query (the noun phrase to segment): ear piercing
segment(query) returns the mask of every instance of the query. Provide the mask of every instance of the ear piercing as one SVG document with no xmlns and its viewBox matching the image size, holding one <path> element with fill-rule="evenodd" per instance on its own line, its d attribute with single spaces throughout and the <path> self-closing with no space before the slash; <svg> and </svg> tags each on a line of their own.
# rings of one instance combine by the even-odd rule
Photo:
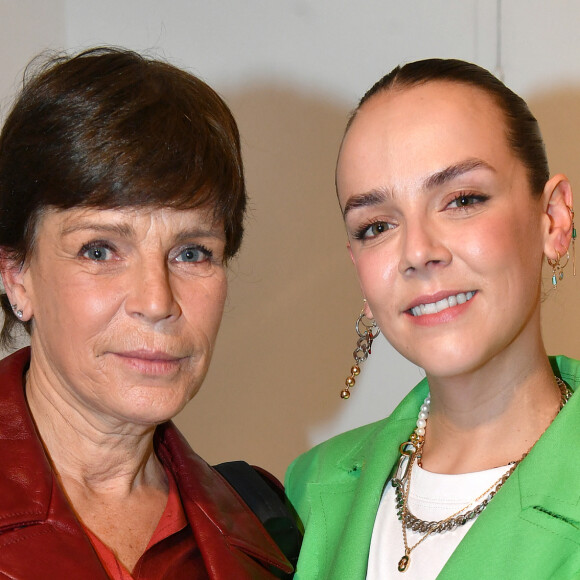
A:
<svg viewBox="0 0 580 580">
<path fill-rule="evenodd" d="M 575 241 L 577 236 L 577 232 L 575 227 L 574 218 L 575 214 L 573 208 L 569 206 L 567 206 L 569 212 L 571 217 L 572 223 L 572 252 L 573 272 L 573 276 L 577 275 L 576 274 L 575 259 Z"/>
<path fill-rule="evenodd" d="M 547 261 L 549 265 L 552 269 L 552 283 L 554 288 L 556 288 L 558 281 L 563 280 L 564 274 L 563 270 L 568 263 L 570 257 L 568 251 L 564 257 L 565 259 L 564 263 L 561 263 L 562 256 L 556 251 L 556 259 L 552 259 L 548 258 Z"/>
<path fill-rule="evenodd" d="M 15 314 L 18 318 L 22 320 L 23 316 L 23 311 L 19 309 L 18 308 L 17 304 L 11 304 L 11 306 Z"/>
<path fill-rule="evenodd" d="M 346 379 L 345 383 L 346 387 L 340 393 L 341 398 L 347 400 L 350 396 L 350 388 L 355 385 L 355 379 L 360 373 L 360 364 L 366 360 L 371 352 L 371 346 L 374 339 L 380 334 L 380 330 L 377 325 L 374 319 L 370 319 L 366 316 L 363 308 L 356 322 L 355 327 L 356 332 L 359 338 L 357 341 L 356 348 L 353 353 L 355 363 L 351 368 L 351 373 Z M 363 300 L 366 304 L 366 299 Z"/>
</svg>

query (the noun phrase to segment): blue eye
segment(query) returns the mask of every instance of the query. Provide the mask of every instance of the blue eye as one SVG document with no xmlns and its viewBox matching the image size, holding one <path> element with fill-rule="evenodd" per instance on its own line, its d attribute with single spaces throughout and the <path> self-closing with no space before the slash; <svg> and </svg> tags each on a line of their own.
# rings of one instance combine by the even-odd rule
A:
<svg viewBox="0 0 580 580">
<path fill-rule="evenodd" d="M 197 263 L 202 262 L 206 260 L 211 257 L 211 252 L 203 248 L 195 247 L 189 247 L 180 251 L 175 260 L 179 262 L 192 263 Z"/>
<path fill-rule="evenodd" d="M 112 259 L 112 251 L 109 247 L 102 245 L 85 245 L 81 250 L 81 255 L 86 258 L 95 261 L 104 261 Z"/>
</svg>

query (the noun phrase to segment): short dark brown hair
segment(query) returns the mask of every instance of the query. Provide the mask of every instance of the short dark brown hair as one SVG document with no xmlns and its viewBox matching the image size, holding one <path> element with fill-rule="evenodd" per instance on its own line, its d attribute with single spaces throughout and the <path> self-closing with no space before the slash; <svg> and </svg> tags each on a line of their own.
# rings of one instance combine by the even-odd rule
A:
<svg viewBox="0 0 580 580">
<path fill-rule="evenodd" d="M 0 137 L 0 246 L 11 259 L 22 264 L 33 250 L 35 226 L 45 209 L 67 209 L 82 207 L 109 209 L 134 206 L 169 207 L 177 209 L 208 208 L 213 211 L 216 222 L 223 223 L 226 242 L 225 259 L 235 256 L 241 244 L 246 203 L 246 192 L 238 128 L 230 110 L 217 93 L 197 77 L 170 64 L 122 48 L 99 47 L 71 56 L 59 56 L 33 61 L 25 75 L 24 86 L 5 122 Z M 1 298 L 6 321 L 0 339 L 10 342 L 12 327 L 16 321 L 5 294 Z"/>
<path fill-rule="evenodd" d="M 489 71 L 475 64 L 455 59 L 425 59 L 398 66 L 374 84 L 363 96 L 348 122 L 346 132 L 352 123 L 359 109 L 376 94 L 390 90 L 400 90 L 434 81 L 443 81 L 466 84 L 478 88 L 490 96 L 501 110 L 505 118 L 508 143 L 514 153 L 523 163 L 527 170 L 532 194 L 540 196 L 549 177 L 549 168 L 545 147 L 538 123 L 525 101 L 510 89 Z"/>
</svg>

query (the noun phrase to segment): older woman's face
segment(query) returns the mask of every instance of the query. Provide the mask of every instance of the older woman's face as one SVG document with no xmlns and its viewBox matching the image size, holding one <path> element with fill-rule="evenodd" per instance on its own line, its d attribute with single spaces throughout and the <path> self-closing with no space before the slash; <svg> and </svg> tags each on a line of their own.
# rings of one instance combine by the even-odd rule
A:
<svg viewBox="0 0 580 580">
<path fill-rule="evenodd" d="M 34 252 L 22 278 L 33 316 L 32 346 L 33 358 L 31 369 L 34 379 L 57 391 L 58 396 L 83 413 L 96 414 L 123 422 L 156 423 L 174 416 L 197 391 L 207 371 L 223 311 L 227 285 L 223 256 L 225 238 L 222 225 L 213 223 L 211 215 L 200 209 L 186 210 L 132 208 L 125 210 L 76 209 L 50 212 L 42 217 L 38 226 Z"/>
<path fill-rule="evenodd" d="M 404 356 L 426 369 L 431 376 L 455 375 L 471 371 L 511 348 L 528 357 L 530 341 L 538 341 L 541 264 L 549 221 L 544 211 L 545 199 L 532 196 L 525 167 L 508 146 L 503 116 L 491 98 L 479 89 L 460 84 L 435 82 L 376 95 L 361 108 L 344 140 L 337 169 L 337 184 L 353 257 L 362 288 L 372 312 L 387 338 Z"/>
</svg>

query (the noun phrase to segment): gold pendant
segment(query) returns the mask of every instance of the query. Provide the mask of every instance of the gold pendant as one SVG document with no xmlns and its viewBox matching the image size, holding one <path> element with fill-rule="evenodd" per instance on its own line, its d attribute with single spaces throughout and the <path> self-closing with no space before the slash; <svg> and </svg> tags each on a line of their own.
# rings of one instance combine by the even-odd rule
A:
<svg viewBox="0 0 580 580">
<path fill-rule="evenodd" d="M 398 570 L 399 572 L 403 572 L 407 570 L 408 566 L 409 566 L 410 560 L 409 556 L 406 553 L 400 560 L 398 564 Z"/>
</svg>

